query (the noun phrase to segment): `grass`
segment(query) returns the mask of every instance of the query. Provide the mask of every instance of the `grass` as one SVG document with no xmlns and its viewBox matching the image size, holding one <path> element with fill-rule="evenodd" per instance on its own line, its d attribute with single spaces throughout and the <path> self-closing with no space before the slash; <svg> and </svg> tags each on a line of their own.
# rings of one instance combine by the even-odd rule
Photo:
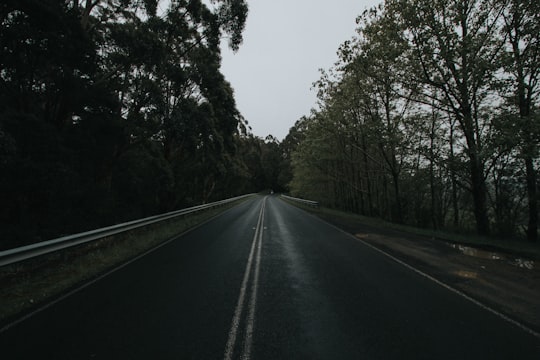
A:
<svg viewBox="0 0 540 360">
<path fill-rule="evenodd" d="M 388 229 L 431 238 L 437 240 L 466 245 L 473 247 L 485 248 L 515 254 L 523 255 L 535 259 L 540 259 L 540 244 L 527 242 L 523 240 L 509 239 L 504 239 L 492 237 L 484 237 L 474 234 L 460 234 L 444 231 L 419 228 L 407 225 L 403 225 L 390 222 L 377 218 L 369 217 L 328 208 L 323 207 L 313 208 L 296 202 L 283 199 L 293 205 L 301 208 L 331 222 L 332 219 L 339 219 L 339 221 L 351 224 L 358 224 L 365 225 L 382 230 L 388 230 Z"/>
<path fill-rule="evenodd" d="M 244 199 L 221 207 L 200 212 L 162 222 L 121 234 L 106 238 L 60 252 L 54 253 L 21 263 L 14 264 L 0 268 L 0 324 L 7 323 L 21 314 L 29 311 L 48 301 L 58 297 L 62 294 L 132 259 L 202 223 L 245 200 Z"/>
</svg>

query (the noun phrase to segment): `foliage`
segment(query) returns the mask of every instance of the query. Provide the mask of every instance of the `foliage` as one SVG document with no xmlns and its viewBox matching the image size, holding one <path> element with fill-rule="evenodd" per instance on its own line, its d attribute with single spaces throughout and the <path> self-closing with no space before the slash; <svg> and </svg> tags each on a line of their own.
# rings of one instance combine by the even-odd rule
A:
<svg viewBox="0 0 540 360">
<path fill-rule="evenodd" d="M 159 1 L 155 0 L 68 0 L 7 0 L 0 4 L 0 195 L 3 203 L 0 218 L 3 248 L 157 213 L 238 193 L 230 179 L 237 177 L 238 167 L 233 167 L 241 118 L 235 104 L 233 90 L 220 72 L 220 40 L 227 36 L 231 48 L 239 49 L 247 14 L 247 3 L 241 0 L 216 0 L 209 3 L 198 0 Z"/>
<path fill-rule="evenodd" d="M 468 230 L 474 228 L 484 236 L 492 231 L 501 236 L 527 235 L 530 241 L 536 241 L 538 229 L 538 137 L 538 33 L 538 3 L 533 1 L 463 0 L 387 0 L 384 4 L 363 13 L 357 20 L 357 35 L 339 47 L 340 61 L 315 84 L 319 92 L 319 109 L 303 120 L 301 139 L 292 154 L 293 177 L 290 184 L 293 194 L 319 200 L 326 205 L 384 219 L 438 229 Z"/>
</svg>

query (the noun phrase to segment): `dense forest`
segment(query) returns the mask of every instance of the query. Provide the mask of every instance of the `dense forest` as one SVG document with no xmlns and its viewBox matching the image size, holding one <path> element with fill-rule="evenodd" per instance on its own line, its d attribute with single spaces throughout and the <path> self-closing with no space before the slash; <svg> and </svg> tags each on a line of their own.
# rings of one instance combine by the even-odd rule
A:
<svg viewBox="0 0 540 360">
<path fill-rule="evenodd" d="M 0 237 L 0 248 L 7 248 L 224 198 L 272 187 L 274 182 L 266 164 L 279 157 L 275 138 L 261 139 L 250 134 L 248 125 L 236 108 L 233 90 L 220 71 L 220 41 L 225 38 L 233 50 L 240 46 L 248 9 L 245 1 L 235 0 L 202 1 L 198 0 L 5 0 L 0 3 Z"/>
<path fill-rule="evenodd" d="M 321 78 L 314 85 L 318 92 L 319 106 L 310 115 L 299 119 L 289 135 L 286 155 L 292 163 L 293 178 L 290 187 L 294 195 L 319 200 L 328 206 L 416 226 L 459 231 L 475 231 L 482 234 L 538 241 L 538 181 L 540 130 L 539 96 L 540 86 L 540 3 L 536 0 L 387 0 L 384 4 L 363 13 L 357 19 L 357 33 L 352 39 L 344 42 L 338 51 L 339 59 L 334 68 L 321 72 Z"/>
<path fill-rule="evenodd" d="M 233 90 L 220 71 L 220 44 L 225 38 L 233 51 L 240 47 L 248 10 L 246 0 L 3 0 L 0 5 L 0 248 L 4 249 L 246 193 L 271 189 L 322 202 L 325 206 L 420 227 L 537 240 L 538 224 L 540 119 L 538 97 L 540 89 L 540 3 L 535 0 L 389 0 L 357 17 L 357 33 L 338 49 L 339 61 L 314 84 L 319 100 L 316 109 L 296 122 L 282 142 L 272 136 L 256 137 L 236 107 Z"/>
</svg>

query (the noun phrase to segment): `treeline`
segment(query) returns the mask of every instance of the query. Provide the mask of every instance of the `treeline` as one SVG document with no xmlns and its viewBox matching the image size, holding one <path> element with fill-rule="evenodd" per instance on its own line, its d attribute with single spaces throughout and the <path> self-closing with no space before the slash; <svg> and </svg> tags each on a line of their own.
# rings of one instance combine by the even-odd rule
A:
<svg viewBox="0 0 540 360">
<path fill-rule="evenodd" d="M 383 5 L 365 12 L 357 20 L 357 35 L 338 50 L 340 61 L 315 84 L 319 92 L 319 109 L 298 121 L 292 130 L 297 141 L 292 157 L 293 179 L 290 185 L 293 194 L 322 201 L 326 205 L 392 221 L 437 229 L 476 230 L 479 234 L 526 237 L 531 241 L 538 241 L 538 181 L 540 130 L 538 103 L 540 72 L 540 2 L 533 0 L 387 0 Z"/>
<path fill-rule="evenodd" d="M 236 107 L 232 89 L 220 71 L 220 40 L 226 37 L 232 50 L 240 46 L 247 13 L 247 2 L 238 0 L 199 1 L 113 0 L 8 0 L 0 2 L 0 248 L 7 248 L 254 191 L 271 186 L 270 174 L 264 173 L 263 161 L 269 161 L 273 141 L 253 137 Z"/>
</svg>

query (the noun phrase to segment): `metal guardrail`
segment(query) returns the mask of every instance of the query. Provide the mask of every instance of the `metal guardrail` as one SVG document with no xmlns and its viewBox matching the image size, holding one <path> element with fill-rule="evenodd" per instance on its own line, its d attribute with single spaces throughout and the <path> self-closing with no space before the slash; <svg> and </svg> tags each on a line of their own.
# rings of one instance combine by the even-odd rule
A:
<svg viewBox="0 0 540 360">
<path fill-rule="evenodd" d="M 198 211 L 205 210 L 230 203 L 252 195 L 254 194 L 246 194 L 238 197 L 170 212 L 124 223 L 85 232 L 66 236 L 29 245 L 2 251 L 0 251 L 0 266 L 4 266 L 43 255 L 114 235 L 180 216 L 194 213 Z"/>
<path fill-rule="evenodd" d="M 316 201 L 307 200 L 298 198 L 292 197 L 285 195 L 281 194 L 281 198 L 282 197 L 289 200 L 305 204 L 306 205 L 314 207 L 318 207 L 319 205 L 320 204 Z"/>
</svg>

